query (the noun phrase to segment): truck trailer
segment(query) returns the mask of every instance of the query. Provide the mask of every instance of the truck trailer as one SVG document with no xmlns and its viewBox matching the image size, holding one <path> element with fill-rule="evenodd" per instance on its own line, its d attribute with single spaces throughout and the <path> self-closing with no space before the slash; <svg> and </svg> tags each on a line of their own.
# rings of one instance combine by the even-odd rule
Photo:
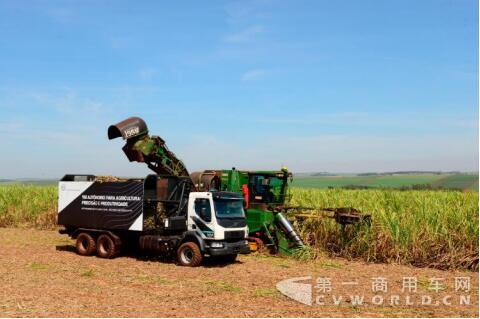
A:
<svg viewBox="0 0 480 319">
<path fill-rule="evenodd" d="M 190 178 L 172 175 L 150 175 L 142 179 L 124 179 L 71 174 L 63 177 L 59 183 L 58 224 L 62 226 L 60 234 L 67 234 L 76 241 L 76 250 L 78 254 L 86 256 L 93 255 L 103 258 L 114 258 L 127 246 L 161 255 L 174 257 L 181 266 L 199 266 L 206 255 L 221 259 L 227 262 L 233 262 L 239 254 L 249 253 L 248 232 L 242 196 L 234 192 L 216 191 L 195 192 Z"/>
</svg>

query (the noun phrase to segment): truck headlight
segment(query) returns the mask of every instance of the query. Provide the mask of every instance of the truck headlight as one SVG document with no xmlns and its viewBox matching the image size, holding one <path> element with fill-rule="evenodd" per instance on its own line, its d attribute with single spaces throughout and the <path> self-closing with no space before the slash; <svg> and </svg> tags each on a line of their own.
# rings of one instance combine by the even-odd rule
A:
<svg viewBox="0 0 480 319">
<path fill-rule="evenodd" d="M 212 242 L 211 245 L 212 248 L 221 248 L 223 247 L 223 243 L 219 242 Z"/>
</svg>

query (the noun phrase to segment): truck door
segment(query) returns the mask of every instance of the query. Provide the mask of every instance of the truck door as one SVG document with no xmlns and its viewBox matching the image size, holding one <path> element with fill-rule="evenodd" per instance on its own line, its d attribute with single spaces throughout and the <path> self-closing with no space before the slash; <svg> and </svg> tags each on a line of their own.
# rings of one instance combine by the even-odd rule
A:
<svg viewBox="0 0 480 319">
<path fill-rule="evenodd" d="M 210 198 L 196 198 L 193 203 L 193 211 L 189 219 L 193 222 L 192 229 L 198 229 L 202 232 L 205 237 L 210 238 L 214 238 L 214 220 L 212 203 Z"/>
</svg>

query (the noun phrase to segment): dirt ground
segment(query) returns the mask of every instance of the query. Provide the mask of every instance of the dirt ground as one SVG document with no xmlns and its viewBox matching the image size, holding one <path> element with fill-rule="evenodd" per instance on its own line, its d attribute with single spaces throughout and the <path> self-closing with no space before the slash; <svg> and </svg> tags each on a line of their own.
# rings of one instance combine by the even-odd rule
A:
<svg viewBox="0 0 480 319">
<path fill-rule="evenodd" d="M 209 261 L 204 267 L 190 268 L 137 256 L 125 256 L 110 260 L 75 255 L 72 240 L 53 231 L 44 231 L 0 228 L 0 317 L 192 317 L 421 317 L 478 317 L 478 273 L 415 268 L 406 266 L 352 262 L 341 259 L 328 259 L 307 263 L 290 259 L 257 254 L 240 257 L 235 264 L 223 265 Z M 313 305 L 304 305 L 279 293 L 275 287 L 278 282 L 289 278 L 310 276 L 313 284 Z M 415 277 L 417 281 L 417 292 L 402 291 L 403 277 Z M 454 277 L 467 277 L 470 281 L 470 292 L 465 287 L 455 292 Z M 363 305 L 352 305 L 355 294 L 364 296 Z M 419 300 L 426 295 L 433 299 L 430 305 L 422 305 Z M 460 304 L 460 299 L 470 297 L 470 305 Z M 388 292 L 378 290 L 382 283 L 387 283 Z M 400 303 L 391 305 L 391 300 L 399 296 Z M 412 306 L 407 303 L 407 294 L 411 297 Z M 344 300 L 338 305 L 333 303 L 340 298 Z M 382 298 L 384 303 L 376 305 Z"/>
</svg>

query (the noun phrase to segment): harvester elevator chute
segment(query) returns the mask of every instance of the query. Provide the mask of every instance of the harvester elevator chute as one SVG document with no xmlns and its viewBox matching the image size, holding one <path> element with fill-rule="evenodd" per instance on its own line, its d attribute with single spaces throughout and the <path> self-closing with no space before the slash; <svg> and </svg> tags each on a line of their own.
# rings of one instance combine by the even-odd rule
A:
<svg viewBox="0 0 480 319">
<path fill-rule="evenodd" d="M 174 153 L 169 150 L 165 143 L 165 141 L 158 136 L 149 136 L 147 125 L 141 118 L 135 117 L 132 117 L 113 125 L 108 128 L 108 138 L 113 139 L 121 136 L 127 142 L 122 149 L 130 161 L 143 162 L 152 170 L 157 174 L 162 175 L 185 176 L 189 176 L 188 171 L 182 161 L 178 159 Z"/>
</svg>

